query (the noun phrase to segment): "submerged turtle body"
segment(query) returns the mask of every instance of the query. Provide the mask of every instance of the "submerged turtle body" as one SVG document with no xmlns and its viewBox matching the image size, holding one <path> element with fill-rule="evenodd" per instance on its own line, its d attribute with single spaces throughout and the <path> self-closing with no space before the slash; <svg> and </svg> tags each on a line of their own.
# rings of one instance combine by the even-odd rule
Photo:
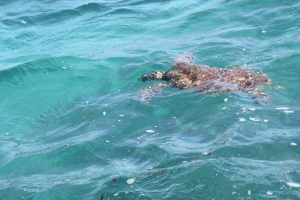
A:
<svg viewBox="0 0 300 200">
<path fill-rule="evenodd" d="M 145 89 L 141 91 L 141 99 L 148 102 L 154 94 L 162 88 L 167 86 L 180 88 L 181 89 L 185 89 L 192 88 L 199 92 L 210 93 L 233 92 L 239 92 L 248 93 L 252 94 L 257 97 L 263 97 L 265 100 L 267 96 L 263 91 L 258 88 L 258 86 L 263 85 L 272 85 L 271 80 L 264 74 L 252 71 L 248 68 L 244 67 L 226 68 L 222 68 L 210 67 L 206 65 L 193 64 L 190 62 L 175 62 L 171 69 L 165 72 L 157 71 L 152 72 L 141 76 L 140 80 L 144 82 L 150 80 L 161 80 L 167 82 L 152 85 Z"/>
</svg>

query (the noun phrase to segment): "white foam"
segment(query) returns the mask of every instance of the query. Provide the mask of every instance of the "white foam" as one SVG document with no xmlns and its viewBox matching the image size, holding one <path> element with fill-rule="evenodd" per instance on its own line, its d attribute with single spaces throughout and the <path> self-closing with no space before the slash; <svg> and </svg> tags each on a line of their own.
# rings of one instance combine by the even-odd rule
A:
<svg viewBox="0 0 300 200">
<path fill-rule="evenodd" d="M 144 132 L 148 133 L 155 133 L 155 131 L 151 129 L 149 129 Z"/>
<path fill-rule="evenodd" d="M 104 116 L 108 113 L 104 111 L 103 111 L 102 115 L 103 113 L 103 117 Z"/>
<path fill-rule="evenodd" d="M 290 108 L 282 106 L 280 107 L 274 108 L 277 110 L 288 110 Z"/>
<path fill-rule="evenodd" d="M 242 117 L 240 118 L 239 119 L 240 122 L 245 122 L 246 120 L 246 119 Z"/>
<path fill-rule="evenodd" d="M 250 197 L 251 194 L 251 190 L 247 190 L 249 191 L 247 192 Z"/>
<path fill-rule="evenodd" d="M 272 191 L 267 191 L 266 194 L 270 196 L 274 194 L 273 193 Z"/>
<path fill-rule="evenodd" d="M 300 183 L 292 182 L 287 182 L 286 184 L 291 187 L 298 188 L 300 188 Z"/>
<path fill-rule="evenodd" d="M 250 122 L 251 121 L 258 122 L 261 120 L 259 118 L 249 117 Z"/>
<path fill-rule="evenodd" d="M 291 142 L 290 145 L 293 146 L 297 146 L 297 143 L 293 142 Z"/>
<path fill-rule="evenodd" d="M 135 182 L 135 178 L 131 178 L 126 181 L 128 185 L 129 184 L 130 185 L 134 183 Z"/>
<path fill-rule="evenodd" d="M 294 111 L 290 110 L 284 110 L 283 112 L 287 114 L 294 113 Z"/>
</svg>

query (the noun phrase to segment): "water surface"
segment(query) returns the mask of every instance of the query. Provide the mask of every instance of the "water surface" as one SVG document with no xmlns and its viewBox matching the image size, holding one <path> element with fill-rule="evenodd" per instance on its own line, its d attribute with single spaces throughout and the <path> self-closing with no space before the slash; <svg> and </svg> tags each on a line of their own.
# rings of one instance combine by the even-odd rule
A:
<svg viewBox="0 0 300 200">
<path fill-rule="evenodd" d="M 299 160 L 300 130 L 300 50 L 300 3 L 293 0 L 243 0 L 182 1 L 162 0 L 90 0 L 58 1 L 52 0 L 8 1 L 0 0 L 0 117 L 0 199 L 30 199 L 39 200 L 62 199 L 100 199 L 102 193 L 110 195 L 110 199 L 142 200 L 157 199 L 179 200 L 192 199 L 300 199 L 300 164 Z M 250 95 L 237 93 L 208 95 L 168 88 L 156 95 L 149 104 L 142 102 L 138 95 L 140 90 L 152 83 L 141 83 L 137 80 L 140 75 L 153 70 L 167 70 L 171 65 L 173 57 L 191 51 L 195 56 L 195 62 L 221 67 L 247 65 L 267 73 L 274 83 L 285 88 L 280 90 L 270 87 L 264 88 L 270 94 L 270 102 L 255 104 Z"/>
</svg>

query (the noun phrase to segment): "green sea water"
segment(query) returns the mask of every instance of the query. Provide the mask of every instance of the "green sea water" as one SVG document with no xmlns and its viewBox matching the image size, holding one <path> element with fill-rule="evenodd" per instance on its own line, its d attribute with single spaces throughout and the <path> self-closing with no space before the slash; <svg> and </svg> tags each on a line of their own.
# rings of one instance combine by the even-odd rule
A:
<svg viewBox="0 0 300 200">
<path fill-rule="evenodd" d="M 211 200 L 282 199 L 296 200 L 300 198 L 300 2 L 296 0 L 190 0 L 186 1 L 164 0 L 27 0 L 0 0 L 0 199 L 65 200 L 71 199 L 104 200 L 108 199 L 115 200 L 192 200 L 207 199 Z M 238 93 L 208 95 L 189 90 L 179 90 L 175 88 L 166 88 L 153 97 L 149 104 L 140 100 L 138 92 L 152 83 L 140 83 L 138 79 L 142 74 L 155 70 L 168 70 L 175 56 L 193 52 L 196 63 L 204 63 L 211 66 L 224 67 L 243 65 L 263 71 L 270 77 L 275 85 L 279 85 L 283 88 L 264 87 L 270 98 L 269 103 L 255 103 L 250 95 Z"/>
</svg>

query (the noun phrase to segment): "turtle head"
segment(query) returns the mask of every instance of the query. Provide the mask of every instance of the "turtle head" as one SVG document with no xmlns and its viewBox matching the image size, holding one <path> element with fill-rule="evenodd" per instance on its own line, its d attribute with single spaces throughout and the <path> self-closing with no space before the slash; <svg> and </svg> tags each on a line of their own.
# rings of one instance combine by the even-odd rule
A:
<svg viewBox="0 0 300 200">
<path fill-rule="evenodd" d="M 165 72 L 157 71 L 152 72 L 147 74 L 142 75 L 140 79 L 143 83 L 144 82 L 150 80 L 162 80 L 164 78 L 165 74 Z"/>
</svg>

